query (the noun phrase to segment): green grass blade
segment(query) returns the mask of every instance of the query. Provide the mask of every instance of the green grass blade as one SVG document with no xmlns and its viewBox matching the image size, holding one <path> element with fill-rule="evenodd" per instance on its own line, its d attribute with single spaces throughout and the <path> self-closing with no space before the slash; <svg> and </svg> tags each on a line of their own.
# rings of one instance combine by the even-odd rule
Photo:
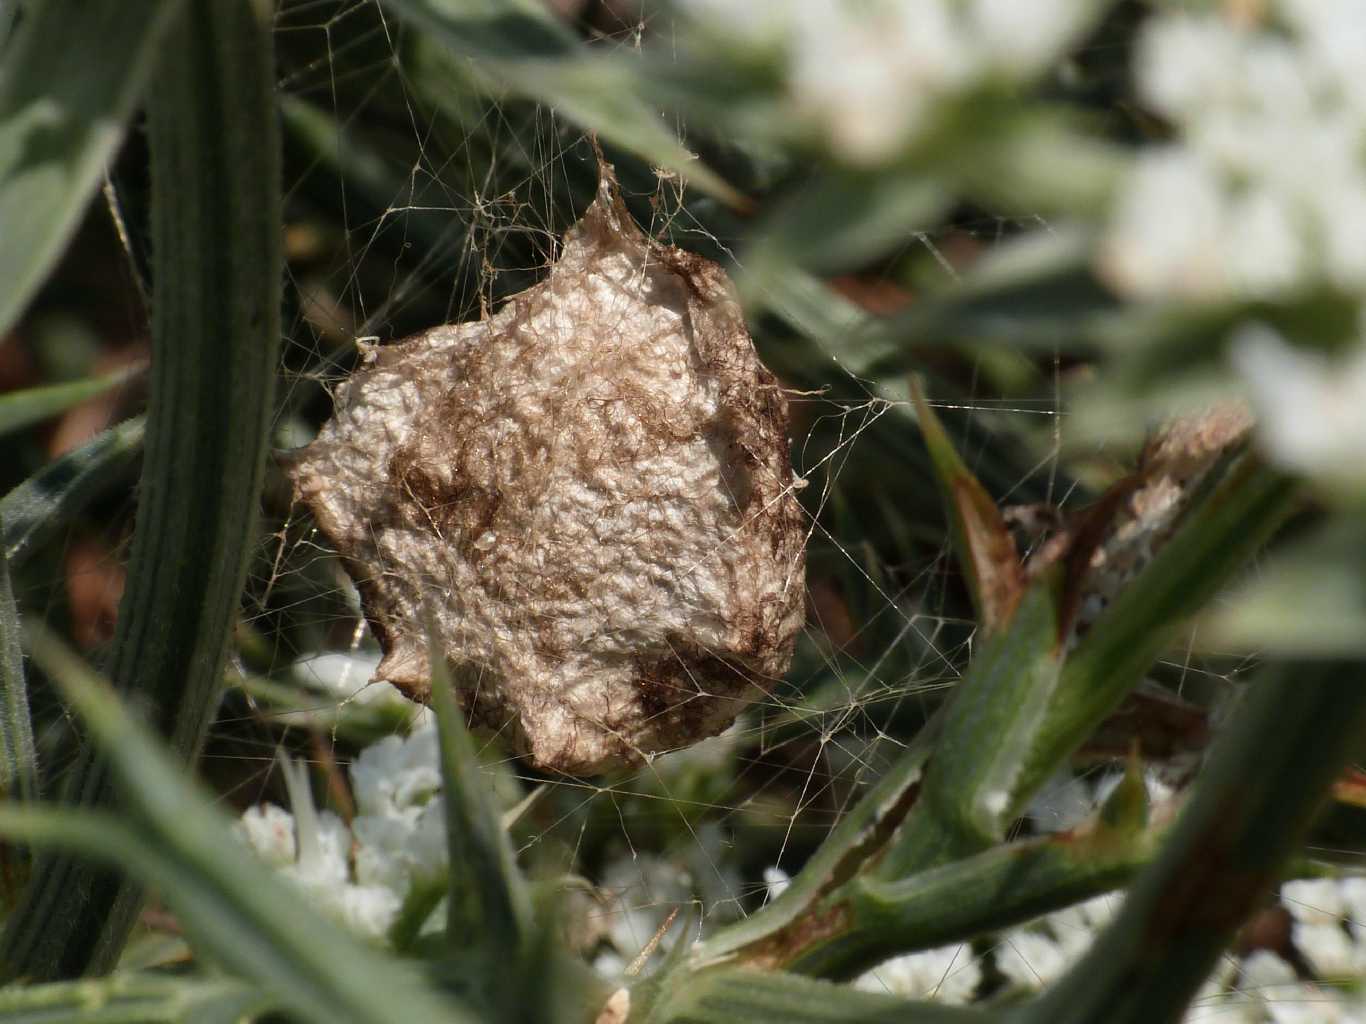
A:
<svg viewBox="0 0 1366 1024">
<path fill-rule="evenodd" d="M 142 451 L 145 432 L 143 418 L 134 418 L 111 428 L 53 462 L 0 498 L 0 542 L 5 556 L 15 565 L 21 564 L 69 520 L 109 486 L 129 473 Z"/>
<path fill-rule="evenodd" d="M 108 978 L 30 986 L 10 986 L 0 991 L 0 1018 L 8 1024 L 191 1024 L 231 1024 L 253 1020 L 277 1005 L 252 984 L 229 978 L 179 977 L 123 974 Z"/>
<path fill-rule="evenodd" d="M 186 761 L 195 757 L 219 698 L 229 628 L 238 606 L 256 518 L 269 430 L 279 340 L 282 266 L 279 137 L 272 52 L 271 5 L 262 0 L 199 2 L 170 30 L 148 107 L 152 158 L 154 283 L 153 375 L 137 524 L 109 673 L 115 684 L 147 704 L 155 728 Z M 107 969 L 117 957 L 141 903 L 140 891 L 107 872 L 59 855 L 41 858 L 24 901 L 7 923 L 0 956 L 7 971 L 43 981 Z M 106 769 L 98 758 L 87 758 L 74 769 L 69 792 L 78 803 L 99 804 L 111 798 Z M 81 33 L 82 6 L 74 5 L 69 31 Z M 137 20 L 127 5 L 119 5 L 122 19 Z"/>
<path fill-rule="evenodd" d="M 124 709 L 113 690 L 43 628 L 30 637 L 33 656 L 75 708 L 106 757 L 122 799 L 122 818 L 97 811 L 16 809 L 0 814 L 0 828 L 34 843 L 57 843 L 80 850 L 84 856 L 111 858 L 146 881 L 154 881 L 196 944 L 230 970 L 265 987 L 284 1006 L 308 1021 L 461 1021 L 473 1019 L 457 1004 L 436 994 L 413 972 L 381 951 L 365 945 L 314 911 L 304 895 L 264 868 L 231 833 L 228 822 L 213 807 L 210 798 L 187 779 L 177 755 L 167 751 Z"/>
<path fill-rule="evenodd" d="M 132 374 L 124 372 L 104 376 L 27 389 L 0 396 L 0 436 L 17 431 L 51 417 L 126 382 Z"/>
<path fill-rule="evenodd" d="M 732 187 L 685 149 L 657 112 L 644 102 L 638 78 L 645 70 L 623 57 L 590 54 L 569 29 L 540 4 L 479 0 L 384 0 L 385 6 L 443 41 L 454 53 L 477 60 L 503 84 L 525 96 L 558 108 L 574 121 L 657 166 L 683 175 L 689 182 L 733 206 L 746 206 L 746 201 Z"/>
<path fill-rule="evenodd" d="M 1260 905 L 1303 839 L 1327 789 L 1358 744 L 1366 723 L 1366 665 L 1354 662 L 1300 662 L 1259 678 L 1246 705 L 1217 745 L 1194 796 L 1157 860 L 1137 881 L 1120 914 L 1084 959 L 1020 1018 L 1028 1024 L 1069 1024 L 1101 1020 L 1114 1024 L 1177 1020 L 1245 919 Z"/>
<path fill-rule="evenodd" d="M 440 740 L 450 863 L 447 926 L 449 940 L 456 945 L 473 944 L 506 966 L 517 964 L 528 947 L 529 901 L 508 838 L 482 778 L 483 772 L 461 714 L 442 652 L 434 648 L 431 653 L 433 700 Z"/>
<path fill-rule="evenodd" d="M 0 60 L 0 238 L 0 336 L 13 324 L 62 252 L 116 148 L 151 71 L 180 0 L 49 0 L 26 5 L 24 17 Z"/>
<path fill-rule="evenodd" d="M 38 790 L 37 757 L 32 728 L 23 663 L 19 616 L 11 588 L 8 559 L 0 549 L 0 799 L 26 801 L 36 798 Z"/>
</svg>

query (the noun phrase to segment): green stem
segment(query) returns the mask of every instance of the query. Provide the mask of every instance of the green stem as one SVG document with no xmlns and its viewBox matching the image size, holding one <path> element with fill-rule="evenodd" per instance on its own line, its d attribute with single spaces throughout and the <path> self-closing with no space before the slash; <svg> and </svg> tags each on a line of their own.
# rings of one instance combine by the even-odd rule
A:
<svg viewBox="0 0 1366 1024">
<path fill-rule="evenodd" d="M 170 31 L 148 107 L 152 157 L 154 280 L 153 375 L 137 527 L 109 674 L 115 684 L 147 709 L 154 725 L 187 763 L 196 757 L 219 698 L 226 647 L 250 552 L 267 447 L 280 329 L 281 267 L 279 146 L 273 83 L 270 5 L 262 0 L 196 0 Z M 141 889 L 117 875 L 62 854 L 40 859 L 24 901 L 7 924 L 0 952 L 6 973 L 43 981 L 108 970 L 116 961 L 141 904 Z M 80 805 L 103 805 L 113 801 L 106 762 L 93 754 L 76 766 L 67 796 Z"/>
<path fill-rule="evenodd" d="M 731 969 L 708 972 L 673 989 L 646 1017 L 648 1024 L 728 1024 L 738 1021 L 772 1021 L 787 1024 L 957 1024 L 1003 1020 L 1002 1015 L 978 1009 L 911 1002 L 893 996 L 856 990 L 799 976 Z"/>
<path fill-rule="evenodd" d="M 1125 885 L 1154 853 L 1162 829 L 1112 829 L 1098 823 L 1083 830 L 1003 845 L 896 881 L 883 880 L 874 873 L 857 876 L 833 892 L 793 927 L 743 951 L 742 959 L 759 965 L 835 979 L 851 978 L 892 956 L 973 938 L 981 933 L 1007 927 Z"/>
<path fill-rule="evenodd" d="M 1193 799 L 1157 860 L 1138 880 L 1120 914 L 1079 965 L 1021 1015 L 1022 1024 L 1105 1021 L 1109 1024 L 1157 1024 L 1177 1020 L 1247 916 L 1259 905 L 1301 843 L 1324 796 L 1366 726 L 1366 675 L 1360 662 L 1316 662 L 1297 665 L 1255 683 L 1247 705 L 1215 749 Z"/>
</svg>

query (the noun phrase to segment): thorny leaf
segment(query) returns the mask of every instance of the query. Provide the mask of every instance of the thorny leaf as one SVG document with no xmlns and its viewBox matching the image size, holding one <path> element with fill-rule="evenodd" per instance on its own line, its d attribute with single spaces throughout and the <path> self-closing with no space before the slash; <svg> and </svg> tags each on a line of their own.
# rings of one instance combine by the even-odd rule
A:
<svg viewBox="0 0 1366 1024">
<path fill-rule="evenodd" d="M 1015 543 L 996 504 L 958 455 L 939 420 L 926 400 L 918 382 L 913 380 L 911 387 L 918 420 L 935 469 L 936 476 L 948 514 L 960 564 L 982 627 L 989 632 L 1002 628 L 1010 619 L 1023 593 L 1024 579 Z"/>
</svg>

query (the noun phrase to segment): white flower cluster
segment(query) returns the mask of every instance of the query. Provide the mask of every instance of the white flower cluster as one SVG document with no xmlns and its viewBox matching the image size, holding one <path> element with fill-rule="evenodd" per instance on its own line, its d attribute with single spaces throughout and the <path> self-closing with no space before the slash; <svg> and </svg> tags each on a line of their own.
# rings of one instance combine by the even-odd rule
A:
<svg viewBox="0 0 1366 1024">
<path fill-rule="evenodd" d="M 349 769 L 358 811 L 349 826 L 331 811 L 317 811 L 311 797 L 306 769 L 298 763 L 285 763 L 292 812 L 268 803 L 247 809 L 238 823 L 238 832 L 261 857 L 306 891 L 319 908 L 360 935 L 383 939 L 394 924 L 409 892 L 416 884 L 440 882 L 448 867 L 444 812 L 435 729 L 425 727 L 405 738 L 390 736 L 363 750 Z"/>
<path fill-rule="evenodd" d="M 1144 101 L 1180 129 L 1177 143 L 1144 150 L 1121 197 L 1104 248 L 1103 265 L 1113 284 L 1135 297 L 1205 299 L 1274 298 L 1324 283 L 1349 292 L 1366 291 L 1366 77 L 1366 21 L 1356 0 L 1275 0 L 1267 5 L 1221 5 L 1226 14 L 1175 11 L 1152 18 L 1141 36 L 1137 57 L 1138 88 Z"/>
<path fill-rule="evenodd" d="M 1287 882 L 1281 889 L 1281 903 L 1292 915 L 1292 944 L 1317 980 L 1303 980 L 1289 962 L 1264 948 L 1241 958 L 1226 955 L 1185 1013 L 1185 1022 L 1217 1021 L 1221 1024 L 1366 1024 L 1366 877 Z M 1034 992 L 1058 980 L 1081 959 L 1121 905 L 1120 895 L 1103 896 L 1044 917 L 1000 936 L 992 949 L 996 968 L 1015 991 Z M 984 973 L 981 961 L 965 943 L 893 958 L 857 979 L 856 987 L 949 1004 L 970 1004 L 976 999 Z"/>
<path fill-rule="evenodd" d="M 944 105 L 989 83 L 1026 81 L 1051 64 L 1092 20 L 1094 5 L 1074 0 L 1039 0 L 1025 5 L 1012 0 L 762 0 L 738 5 L 722 0 L 681 0 L 679 6 L 711 37 L 776 52 L 783 65 L 790 115 L 823 136 L 837 156 L 851 164 L 875 165 L 895 157 L 933 127 Z"/>
</svg>

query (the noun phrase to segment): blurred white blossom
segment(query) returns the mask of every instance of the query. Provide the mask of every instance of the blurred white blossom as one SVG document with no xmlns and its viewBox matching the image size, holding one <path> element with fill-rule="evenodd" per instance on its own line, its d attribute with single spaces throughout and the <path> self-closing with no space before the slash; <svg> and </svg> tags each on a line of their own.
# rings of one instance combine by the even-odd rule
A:
<svg viewBox="0 0 1366 1024">
<path fill-rule="evenodd" d="M 1240 330 L 1233 340 L 1232 359 L 1249 388 L 1258 419 L 1258 431 L 1263 448 L 1272 459 L 1287 468 L 1311 475 L 1328 485 L 1356 491 L 1366 486 L 1366 336 L 1334 360 L 1318 352 L 1290 346 L 1271 328 L 1256 323 Z"/>
<path fill-rule="evenodd" d="M 1150 18 L 1141 36 L 1136 56 L 1139 93 L 1150 107 L 1177 126 L 1178 141 L 1142 151 L 1118 201 L 1103 249 L 1103 267 L 1115 285 L 1134 297 L 1206 299 L 1272 298 L 1326 283 L 1351 292 L 1366 289 L 1366 91 L 1359 68 L 1366 66 L 1366 22 L 1357 3 L 1328 0 L 1273 0 L 1263 20 L 1218 13 L 1174 11 Z"/>
<path fill-rule="evenodd" d="M 780 62 L 790 116 L 823 137 L 833 152 L 848 163 L 874 165 L 890 160 L 934 128 L 946 105 L 990 84 L 1025 82 L 1052 64 L 1093 20 L 1097 5 L 1076 0 L 1044 0 L 1026 4 L 1005 0 L 758 0 L 740 5 L 716 0 L 677 0 L 677 5 L 705 38 L 761 51 Z"/>
<path fill-rule="evenodd" d="M 298 659 L 292 667 L 296 675 L 335 698 L 338 706 L 351 704 L 396 710 L 415 727 L 431 725 L 435 720 L 430 709 L 409 700 L 388 682 L 371 681 L 381 656 L 378 651 L 359 649 L 352 651 L 329 651 Z M 313 709 L 281 713 L 279 717 L 286 723 L 311 724 L 318 720 L 318 714 Z"/>
<path fill-rule="evenodd" d="M 957 944 L 890 959 L 857 978 L 853 986 L 863 990 L 893 994 L 910 999 L 931 1000 L 948 1004 L 966 1004 L 972 1002 L 982 978 L 981 968 L 969 944 Z"/>
</svg>

